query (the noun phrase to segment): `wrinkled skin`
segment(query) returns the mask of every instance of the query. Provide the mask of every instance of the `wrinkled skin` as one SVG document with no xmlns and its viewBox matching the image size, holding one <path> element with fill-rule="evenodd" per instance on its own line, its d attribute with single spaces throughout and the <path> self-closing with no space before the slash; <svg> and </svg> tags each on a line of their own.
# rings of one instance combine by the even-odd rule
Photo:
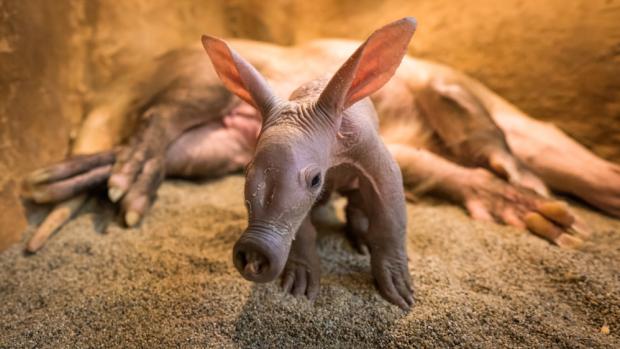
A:
<svg viewBox="0 0 620 349">
<path fill-rule="evenodd" d="M 284 290 L 313 299 L 318 292 L 318 275 L 320 271 L 315 245 L 316 234 L 309 219 L 310 210 L 321 197 L 343 189 L 359 191 L 369 222 L 364 238 L 371 255 L 371 269 L 380 292 L 389 301 L 406 310 L 414 303 L 405 247 L 406 223 L 405 200 L 401 175 L 398 166 L 379 136 L 376 112 L 368 96 L 383 86 L 393 74 L 406 53 L 407 45 L 415 29 L 415 21 L 403 19 L 378 30 L 370 36 L 329 80 L 319 79 L 308 82 L 295 89 L 287 101 L 281 100 L 258 72 L 223 41 L 209 37 L 203 37 L 203 44 L 221 80 L 229 90 L 261 112 L 263 120 L 254 155 L 246 170 L 245 199 L 249 216 L 249 226 L 234 246 L 233 261 L 240 273 L 248 280 L 259 282 L 273 281 L 286 268 L 283 280 Z"/>
<path fill-rule="evenodd" d="M 313 80 L 328 77 L 359 47 L 360 43 L 338 40 L 318 40 L 291 49 L 255 42 L 230 40 L 240 59 L 254 66 L 266 82 L 235 87 L 220 79 L 201 48 L 172 51 L 158 59 L 149 69 L 137 71 L 105 92 L 85 121 L 74 148 L 74 154 L 84 154 L 33 173 L 25 179 L 25 195 L 40 203 L 60 202 L 39 229 L 27 247 L 32 252 L 40 248 L 50 234 L 77 212 L 90 189 L 107 183 L 111 200 L 120 204 L 127 226 L 137 225 L 152 203 L 163 175 L 187 178 L 218 177 L 246 167 L 246 195 L 250 225 L 235 247 L 233 260 L 244 277 L 263 282 L 281 275 L 284 291 L 314 299 L 318 294 L 319 263 L 315 248 L 316 233 L 307 213 L 336 190 L 347 198 L 345 233 L 356 250 L 371 253 L 372 272 L 384 297 L 405 309 L 412 302 L 404 243 L 404 217 L 400 207 L 402 190 L 376 190 L 383 185 L 392 189 L 398 182 L 392 158 L 398 163 L 408 198 L 429 192 L 462 205 L 475 219 L 519 226 L 562 247 L 575 247 L 590 234 L 585 224 L 564 203 L 548 197 L 550 190 L 573 195 L 612 215 L 620 217 L 620 167 L 596 156 L 551 125 L 534 120 L 475 81 L 447 67 L 406 56 L 392 79 L 382 88 L 371 92 L 372 104 L 364 98 L 339 113 L 319 111 L 328 121 L 313 117 L 310 105 L 319 98 L 327 80 Z M 377 169 L 357 161 L 375 156 L 387 164 Z M 373 105 L 379 117 L 379 131 L 388 148 L 377 142 Z M 395 212 L 376 211 L 384 202 L 397 203 Z M 321 173 L 320 190 L 312 189 L 315 170 Z M 124 134 L 119 130 L 130 129 L 133 124 L 139 125 L 133 133 Z M 392 236 L 387 247 L 377 237 Z M 291 117 L 305 105 L 300 117 Z M 271 96 L 291 96 L 287 101 Z M 377 179 L 389 181 L 377 186 Z M 118 96 L 128 96 L 119 102 Z"/>
</svg>

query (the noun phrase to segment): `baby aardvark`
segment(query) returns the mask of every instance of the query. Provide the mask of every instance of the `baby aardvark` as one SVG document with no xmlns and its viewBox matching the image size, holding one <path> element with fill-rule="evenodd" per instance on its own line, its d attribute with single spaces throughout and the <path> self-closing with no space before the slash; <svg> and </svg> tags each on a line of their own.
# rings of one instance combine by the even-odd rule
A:
<svg viewBox="0 0 620 349">
<path fill-rule="evenodd" d="M 400 169 L 379 136 L 376 112 L 368 96 L 383 86 L 392 76 L 406 53 L 408 44 L 416 27 L 413 19 L 404 19 L 380 29 L 361 45 L 330 80 L 314 80 L 304 84 L 295 90 L 288 101 L 282 100 L 273 92 L 261 75 L 222 41 L 211 37 L 203 37 L 203 43 L 222 81 L 228 89 L 261 112 L 263 124 L 254 155 L 246 170 L 245 196 L 250 225 L 235 245 L 233 253 L 234 264 L 246 279 L 259 282 L 273 281 L 286 268 L 283 277 L 284 288 L 315 299 L 319 288 L 319 264 L 316 249 L 316 232 L 310 220 L 310 209 L 323 198 L 329 198 L 332 190 L 343 192 L 368 216 L 367 230 L 358 233 L 370 250 L 372 272 L 380 291 L 385 298 L 403 308 L 411 307 L 413 299 L 405 247 L 406 225 L 405 199 Z"/>
<path fill-rule="evenodd" d="M 533 120 L 477 82 L 446 67 L 404 56 L 415 29 L 415 20 L 407 17 L 377 30 L 362 45 L 345 41 L 316 41 L 292 49 L 248 41 L 232 41 L 239 54 L 220 39 L 204 36 L 202 42 L 213 66 L 197 49 L 174 50 L 109 89 L 86 119 L 74 147 L 74 154 L 83 154 L 31 174 L 25 181 L 26 195 L 38 203 L 64 201 L 55 208 L 28 244 L 30 252 L 39 249 L 50 234 L 73 214 L 85 200 L 84 192 L 107 181 L 109 199 L 120 203 L 127 226 L 135 226 L 146 213 L 164 176 L 215 177 L 246 167 L 245 200 L 249 217 L 248 227 L 233 248 L 233 262 L 245 279 L 265 283 L 281 276 L 285 291 L 313 299 L 318 295 L 320 267 L 316 248 L 316 232 L 309 218 L 311 209 L 326 202 L 334 190 L 348 198 L 345 230 L 354 247 L 370 251 L 371 270 L 380 292 L 387 300 L 405 309 L 414 304 L 405 245 L 406 232 L 405 191 L 412 196 L 427 191 L 442 195 L 466 207 L 474 219 L 491 220 L 522 227 L 561 246 L 576 246 L 590 233 L 563 202 L 547 199 L 548 188 L 575 195 L 614 215 L 620 216 L 620 168 L 591 154 L 554 127 Z M 348 57 L 335 74 L 324 77 Z M 130 141 L 109 151 L 126 137 Z M 136 123 L 138 131 L 126 133 Z"/>
</svg>

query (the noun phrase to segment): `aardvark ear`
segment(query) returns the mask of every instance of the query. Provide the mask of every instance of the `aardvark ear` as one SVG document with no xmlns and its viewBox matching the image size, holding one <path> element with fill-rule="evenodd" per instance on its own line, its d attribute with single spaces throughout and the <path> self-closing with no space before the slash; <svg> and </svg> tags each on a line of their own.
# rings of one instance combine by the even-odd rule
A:
<svg viewBox="0 0 620 349">
<path fill-rule="evenodd" d="M 370 95 L 386 84 L 394 74 L 406 52 L 410 40 L 416 28 L 416 21 L 409 16 L 391 23 L 375 31 L 353 54 L 334 75 L 319 97 L 318 104 L 333 117 L 337 117 L 342 111 L 361 99 Z"/>
<path fill-rule="evenodd" d="M 278 99 L 271 88 L 261 74 L 248 62 L 239 55 L 222 40 L 211 36 L 203 35 L 202 40 L 203 45 L 220 79 L 227 89 L 239 97 L 259 110 L 264 118 L 276 103 Z"/>
</svg>

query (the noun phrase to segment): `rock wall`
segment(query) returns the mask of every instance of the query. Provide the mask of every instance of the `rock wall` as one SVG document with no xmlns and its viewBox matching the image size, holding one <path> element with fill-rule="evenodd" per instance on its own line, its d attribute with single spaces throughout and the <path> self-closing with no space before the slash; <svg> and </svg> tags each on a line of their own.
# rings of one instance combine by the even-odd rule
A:
<svg viewBox="0 0 620 349">
<path fill-rule="evenodd" d="M 66 154 L 70 134 L 80 120 L 82 95 L 85 89 L 84 66 L 87 50 L 82 22 L 87 21 L 79 4 L 64 0 L 52 1 L 20 1 L 0 0 L 0 213 L 0 249 L 17 240 L 27 224 L 18 197 L 18 179 L 25 171 L 61 158 Z"/>
<path fill-rule="evenodd" d="M 554 122 L 602 156 L 620 161 L 620 0 L 527 1 L 519 0 L 474 0 L 459 2 L 445 0 L 389 1 L 360 0 L 350 1 L 231 0 L 197 1 L 134 0 L 122 1 L 38 0 L 22 1 L 0 0 L 0 210 L 0 249 L 17 240 L 26 223 L 18 197 L 18 180 L 25 172 L 64 157 L 92 93 L 124 70 L 172 47 L 194 42 L 205 32 L 221 36 L 245 37 L 290 45 L 319 37 L 364 38 L 372 29 L 406 14 L 417 17 L 420 26 L 410 50 L 415 55 L 447 63 L 471 74 L 532 115 Z"/>
</svg>

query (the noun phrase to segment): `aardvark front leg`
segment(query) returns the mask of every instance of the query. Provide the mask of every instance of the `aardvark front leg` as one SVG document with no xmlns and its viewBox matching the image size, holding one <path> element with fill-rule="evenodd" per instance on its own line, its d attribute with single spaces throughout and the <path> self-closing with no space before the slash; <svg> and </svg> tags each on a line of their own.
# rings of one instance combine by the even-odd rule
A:
<svg viewBox="0 0 620 349">
<path fill-rule="evenodd" d="M 112 196 L 118 195 L 114 190 L 119 190 L 124 197 L 120 201 L 126 222 L 131 225 L 143 216 L 152 203 L 164 174 L 171 176 L 188 177 L 215 177 L 238 170 L 247 163 L 251 155 L 257 127 L 260 125 L 259 121 L 237 115 L 229 115 L 222 121 L 217 120 L 200 125 L 183 133 L 169 146 L 165 145 L 174 133 L 164 130 L 167 124 L 161 120 L 148 120 L 127 144 L 116 149 L 88 155 L 80 155 L 36 171 L 25 178 L 25 196 L 38 203 L 54 203 L 73 198 L 56 208 L 39 228 L 28 245 L 27 250 L 33 252 L 41 248 L 46 239 L 73 215 L 84 201 L 85 193 L 108 182 L 113 173 L 113 166 L 117 169 L 115 187 L 112 191 Z"/>
<path fill-rule="evenodd" d="M 309 300 L 314 301 L 319 294 L 320 264 L 316 246 L 316 240 L 317 234 L 315 228 L 311 222 L 309 214 L 304 220 L 292 244 L 288 259 L 282 275 L 282 287 L 284 292 L 290 293 L 297 297 L 305 295 Z"/>
<path fill-rule="evenodd" d="M 57 202 L 68 199 L 81 192 L 87 191 L 107 180 L 109 197 L 114 202 L 120 202 L 127 225 L 132 226 L 138 223 L 152 203 L 156 191 L 164 178 L 165 172 L 166 151 L 169 145 L 182 133 L 182 129 L 174 121 L 172 108 L 156 107 L 147 111 L 138 131 L 131 137 L 128 143 L 112 150 L 96 154 L 75 157 L 35 172 L 26 177 L 24 195 L 38 203 L 46 203 Z"/>
<path fill-rule="evenodd" d="M 401 174 L 398 166 L 382 143 L 378 142 L 373 147 L 374 151 L 363 161 L 365 175 L 360 180 L 360 192 L 363 199 L 365 210 L 368 214 L 368 231 L 366 239 L 371 257 L 371 269 L 380 293 L 389 301 L 404 309 L 408 309 L 412 306 L 414 301 L 410 275 L 408 269 L 408 259 L 406 249 L 406 207 Z"/>
</svg>

